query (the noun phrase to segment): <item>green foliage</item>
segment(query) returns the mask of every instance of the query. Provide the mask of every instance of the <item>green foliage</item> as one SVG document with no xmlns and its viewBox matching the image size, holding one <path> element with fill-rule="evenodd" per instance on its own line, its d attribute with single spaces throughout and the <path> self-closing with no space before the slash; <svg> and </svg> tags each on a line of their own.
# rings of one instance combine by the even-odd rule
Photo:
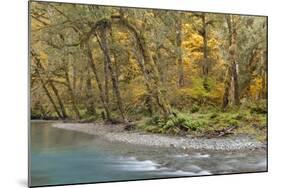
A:
<svg viewBox="0 0 281 188">
<path fill-rule="evenodd" d="M 119 7 L 100 7 L 88 5 L 75 6 L 57 3 L 48 4 L 32 1 L 31 6 L 31 59 L 31 110 L 32 118 L 57 118 L 65 110 L 69 119 L 92 122 L 105 120 L 104 112 L 110 112 L 110 119 L 119 122 L 126 116 L 127 120 L 140 122 L 139 128 L 156 133 L 183 134 L 194 134 L 223 129 L 229 126 L 237 125 L 239 133 L 265 134 L 267 109 L 266 100 L 266 79 L 267 75 L 266 60 L 266 17 L 252 17 L 233 15 L 231 20 L 240 24 L 237 30 L 237 52 L 235 56 L 239 65 L 238 80 L 240 96 L 242 105 L 233 106 L 234 90 L 232 85 L 228 93 L 229 102 L 225 112 L 221 111 L 222 101 L 226 88 L 226 82 L 231 74 L 227 74 L 230 65 L 229 34 L 225 15 L 204 13 L 205 21 L 211 24 L 204 27 L 203 20 L 193 13 L 181 13 L 157 10 L 133 9 L 123 9 L 125 23 L 117 22 L 111 23 L 110 33 L 105 34 L 106 39 L 109 50 L 106 54 L 101 45 L 102 26 L 108 26 L 112 16 L 117 16 L 120 12 Z M 94 25 L 100 23 L 96 30 L 89 37 Z M 173 109 L 173 115 L 167 117 L 170 111 L 169 106 Z M 88 50 L 83 43 L 90 45 Z M 111 57 L 106 61 L 106 55 Z M 131 26 L 126 28 L 126 23 Z"/>
<path fill-rule="evenodd" d="M 199 111 L 200 109 L 201 108 L 197 105 L 196 104 L 192 105 L 192 106 L 190 110 L 191 113 L 195 113 Z"/>
<path fill-rule="evenodd" d="M 201 120 L 192 118 L 188 115 L 179 113 L 175 116 L 170 117 L 166 123 L 166 128 L 177 127 L 184 130 L 190 130 L 195 131 L 200 128 L 204 126 L 205 124 L 205 122 Z"/>
<path fill-rule="evenodd" d="M 155 115 L 149 120 L 148 120 L 147 124 L 156 125 L 160 125 L 160 126 L 164 124 L 165 124 L 165 122 L 163 118 L 157 115 Z"/>
<path fill-rule="evenodd" d="M 250 107 L 251 113 L 263 114 L 267 114 L 267 105 L 265 100 L 257 102 Z"/>
<path fill-rule="evenodd" d="M 178 134 L 185 133 L 189 131 L 195 131 L 205 126 L 205 121 L 194 118 L 187 114 L 177 113 L 178 114 L 172 115 L 166 119 L 163 118 L 158 116 L 155 116 L 146 121 L 144 126 L 142 126 L 143 129 L 149 132 L 168 133 L 174 134 Z"/>
</svg>

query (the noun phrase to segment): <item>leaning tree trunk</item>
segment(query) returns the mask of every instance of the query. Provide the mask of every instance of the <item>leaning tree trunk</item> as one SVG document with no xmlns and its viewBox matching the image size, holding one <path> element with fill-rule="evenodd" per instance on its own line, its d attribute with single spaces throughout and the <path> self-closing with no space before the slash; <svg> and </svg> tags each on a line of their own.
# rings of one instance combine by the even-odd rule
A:
<svg viewBox="0 0 281 188">
<path fill-rule="evenodd" d="M 61 112 L 61 118 L 65 119 L 65 118 L 69 117 L 68 116 L 65 109 L 64 105 L 57 89 L 54 84 L 52 80 L 49 80 L 48 82 L 56 97 L 59 104 L 59 105 Z M 40 60 L 40 59 L 37 58 L 35 53 L 33 52 L 32 52 L 34 57 L 36 61 L 36 64 L 37 68 L 45 72 L 45 69 L 42 64 Z"/>
<path fill-rule="evenodd" d="M 151 95 L 155 98 L 155 100 L 163 113 L 165 117 L 168 117 L 172 112 L 171 108 L 166 98 L 161 91 L 160 88 L 159 74 L 157 68 L 153 59 L 150 51 L 145 41 L 143 34 L 142 34 L 136 29 L 134 25 L 128 22 L 122 15 L 123 15 L 121 10 L 121 15 L 113 16 L 112 15 L 112 20 L 103 19 L 97 22 L 93 25 L 91 29 L 81 42 L 82 44 L 86 42 L 88 43 L 90 38 L 93 33 L 94 35 L 94 33 L 99 26 L 104 25 L 109 25 L 113 22 L 122 27 L 125 28 L 131 32 L 137 42 L 138 49 L 143 57 L 145 63 L 143 64 L 145 71 L 144 69 L 145 76 L 144 74 L 145 79 L 149 79 L 147 81 L 149 84 L 149 91 L 151 91 Z M 96 72 L 91 51 L 88 44 L 88 52 L 90 60 L 90 64 L 94 72 Z M 99 89 L 102 86 L 98 83 Z M 103 99 L 102 100 L 104 101 L 104 97 L 102 97 Z M 95 73 L 96 77 L 97 77 L 97 74 Z"/>
<path fill-rule="evenodd" d="M 149 90 L 163 113 L 164 117 L 168 117 L 172 112 L 171 108 L 166 98 L 163 94 L 160 89 L 160 82 L 158 70 L 152 57 L 152 55 L 146 43 L 144 35 L 137 30 L 134 25 L 130 23 L 124 18 L 120 17 L 118 23 L 122 26 L 128 29 L 134 36 L 137 43 L 138 49 L 142 56 L 144 61 L 143 65 L 144 78 L 147 79 Z"/>
<path fill-rule="evenodd" d="M 71 83 L 69 77 L 68 70 L 63 71 L 65 72 L 65 78 L 67 83 L 67 87 L 69 92 L 69 94 L 71 98 L 72 106 L 76 116 L 79 119 L 81 119 L 81 117 L 78 107 L 77 107 L 75 94 L 71 85 Z"/>
<path fill-rule="evenodd" d="M 38 76 L 44 90 L 53 107 L 59 118 L 63 118 L 63 117 L 60 112 L 58 108 L 55 103 L 55 101 L 52 97 L 51 94 L 48 89 L 46 85 L 46 83 L 42 77 L 40 71 L 41 69 L 42 71 L 42 68 L 40 60 L 37 56 L 37 54 L 36 54 L 32 51 L 31 50 L 31 55 L 32 55 L 35 61 L 35 65 L 36 65 L 35 71 Z"/>
<path fill-rule="evenodd" d="M 143 75 L 144 75 L 144 82 L 146 87 L 147 93 L 148 93 L 145 101 L 146 101 L 147 108 L 149 112 L 149 113 L 151 117 L 154 113 L 153 100 L 152 94 L 151 96 L 152 91 L 151 91 L 149 83 L 149 79 L 146 76 L 144 67 L 144 63 L 143 56 L 142 56 L 137 52 L 135 52 L 135 57 L 136 55 L 137 62 Z"/>
<path fill-rule="evenodd" d="M 39 70 L 38 69 L 37 67 L 36 70 L 35 70 L 38 76 L 44 90 L 54 109 L 60 119 L 61 118 L 63 117 L 60 112 L 58 108 L 55 103 L 54 99 L 52 98 L 51 94 L 48 89 L 46 85 L 46 83 L 43 79 Z"/>
<path fill-rule="evenodd" d="M 126 122 L 127 122 L 127 118 L 126 118 L 122 100 L 119 85 L 119 83 L 117 79 L 116 73 L 113 68 L 113 64 L 111 60 L 110 54 L 110 50 L 108 46 L 108 40 L 107 42 L 108 32 L 109 27 L 108 29 L 106 26 L 102 26 L 100 32 L 100 38 L 101 40 L 99 44 L 104 54 L 105 62 L 108 68 L 111 75 L 112 84 L 114 93 L 115 93 L 117 101 L 117 105 L 121 115 L 123 121 Z"/>
<path fill-rule="evenodd" d="M 98 87 L 101 101 L 106 114 L 106 118 L 109 122 L 111 119 L 111 114 L 109 108 L 108 103 L 106 103 L 105 95 L 103 89 L 102 84 L 99 78 L 98 73 L 96 66 L 91 49 L 89 45 L 90 44 L 87 44 L 87 48 L 88 60 L 89 58 L 88 63 L 92 70 L 94 74 L 96 82 L 97 82 Z"/>
<path fill-rule="evenodd" d="M 52 81 L 49 81 L 49 83 L 54 93 L 57 98 L 62 114 L 62 118 L 64 118 L 64 119 L 68 117 L 68 116 L 65 109 L 64 105 L 57 89 Z"/>
</svg>

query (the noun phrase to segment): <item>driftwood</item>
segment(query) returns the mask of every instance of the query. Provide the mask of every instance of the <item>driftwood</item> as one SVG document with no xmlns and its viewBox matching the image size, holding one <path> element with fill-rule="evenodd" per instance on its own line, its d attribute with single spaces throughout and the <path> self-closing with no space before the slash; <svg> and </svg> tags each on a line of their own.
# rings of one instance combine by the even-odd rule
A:
<svg viewBox="0 0 281 188">
<path fill-rule="evenodd" d="M 126 124 L 124 128 L 124 130 L 129 131 L 134 130 L 136 128 L 136 124 L 133 122 L 130 122 L 126 123 Z"/>
<path fill-rule="evenodd" d="M 207 137 L 209 138 L 218 137 L 227 136 L 225 135 L 233 134 L 233 130 L 237 128 L 237 126 L 233 126 L 235 125 L 228 127 L 220 130 L 216 130 L 213 132 L 209 133 Z"/>
</svg>

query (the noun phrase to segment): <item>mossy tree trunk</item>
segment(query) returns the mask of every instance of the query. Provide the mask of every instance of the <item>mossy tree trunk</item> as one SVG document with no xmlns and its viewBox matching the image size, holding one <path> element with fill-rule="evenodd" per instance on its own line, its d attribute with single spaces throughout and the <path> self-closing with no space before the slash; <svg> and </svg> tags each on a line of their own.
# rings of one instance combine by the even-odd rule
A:
<svg viewBox="0 0 281 188">
<path fill-rule="evenodd" d="M 92 81 L 91 79 L 90 72 L 88 69 L 87 73 L 86 86 L 88 92 L 86 92 L 87 101 L 86 106 L 88 116 L 89 115 L 96 115 L 95 100 L 94 102 L 93 89 Z"/>
<path fill-rule="evenodd" d="M 68 117 L 63 103 L 57 89 L 52 81 L 53 80 L 44 80 L 40 73 L 41 71 L 45 71 L 45 69 L 42 64 L 40 59 L 36 53 L 32 50 L 31 49 L 31 54 L 35 61 L 36 68 L 35 70 L 38 76 L 44 90 L 51 103 L 55 110 L 59 118 L 60 118 L 64 119 Z M 49 83 L 56 97 L 60 107 L 60 110 L 59 109 L 56 104 L 55 101 L 51 95 L 51 94 L 47 86 L 48 82 Z M 60 111 L 61 110 L 61 113 Z"/>
<path fill-rule="evenodd" d="M 46 83 L 43 79 L 39 70 L 38 69 L 37 67 L 35 70 L 35 71 L 41 83 L 41 85 L 45 93 L 53 107 L 55 111 L 59 118 L 62 118 L 62 116 L 58 108 L 55 103 L 55 102 L 48 89 L 46 85 Z"/>
<path fill-rule="evenodd" d="M 180 88 L 184 87 L 184 70 L 182 54 L 182 21 L 180 17 L 178 17 L 176 21 L 176 42 L 177 56 L 178 74 L 178 85 Z"/>
<path fill-rule="evenodd" d="M 71 85 L 71 83 L 69 77 L 68 69 L 66 68 L 64 71 L 65 75 L 66 83 L 69 93 L 71 99 L 71 103 L 75 114 L 77 119 L 81 119 L 81 115 L 77 106 L 77 103 L 74 91 Z"/>
<path fill-rule="evenodd" d="M 114 69 L 110 54 L 110 50 L 108 42 L 110 27 L 109 28 L 107 24 L 99 26 L 99 30 L 98 34 L 100 37 L 100 41 L 99 43 L 102 50 L 104 54 L 105 63 L 108 68 L 109 72 L 110 72 L 113 90 L 113 93 L 114 91 L 116 97 L 117 103 L 118 108 L 123 121 L 126 122 L 128 121 L 125 115 L 124 106 L 123 108 L 123 103 L 120 90 L 119 83 L 117 79 L 116 71 Z"/>
<path fill-rule="evenodd" d="M 147 79 L 147 83 L 150 91 L 158 106 L 159 106 L 165 117 L 168 117 L 172 112 L 171 108 L 166 98 L 163 94 L 160 89 L 160 82 L 158 70 L 156 65 L 152 57 L 152 55 L 146 43 L 145 39 L 144 34 L 139 32 L 134 25 L 129 22 L 126 18 L 122 17 L 119 18 L 117 23 L 121 26 L 126 28 L 134 35 L 137 45 L 138 49 L 141 54 L 143 58 L 143 64 L 140 65 L 144 75 L 144 78 Z"/>
<path fill-rule="evenodd" d="M 229 62 L 225 84 L 225 88 L 223 97 L 223 101 L 222 108 L 224 109 L 228 106 L 229 102 L 229 97 L 230 93 L 231 83 L 232 81 L 233 87 L 233 92 L 234 104 L 239 106 L 240 102 L 239 85 L 237 65 L 237 29 L 234 23 L 232 14 L 231 16 L 226 16 L 226 19 L 228 27 L 229 39 L 228 37 L 229 43 L 229 48 L 228 52 L 229 54 Z"/>
<path fill-rule="evenodd" d="M 86 41 L 87 45 L 86 47 L 88 58 L 88 63 L 94 74 L 97 85 L 98 85 L 99 93 L 103 108 L 104 108 L 106 116 L 106 119 L 109 121 L 111 121 L 111 113 L 107 101 L 106 103 L 106 99 L 104 91 L 102 85 L 102 83 L 98 75 L 98 72 L 96 67 L 95 60 L 94 60 L 91 48 L 89 44 L 89 41 Z"/>
</svg>

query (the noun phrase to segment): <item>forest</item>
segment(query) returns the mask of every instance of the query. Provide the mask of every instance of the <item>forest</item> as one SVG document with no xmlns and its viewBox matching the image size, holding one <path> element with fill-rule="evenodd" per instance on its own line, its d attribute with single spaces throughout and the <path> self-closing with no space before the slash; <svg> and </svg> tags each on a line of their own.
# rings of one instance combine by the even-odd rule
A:
<svg viewBox="0 0 281 188">
<path fill-rule="evenodd" d="M 177 135 L 214 136 L 224 136 L 228 134 L 248 134 L 262 141 L 266 141 L 267 119 L 267 17 L 229 14 L 146 9 L 60 3 L 30 2 L 30 35 L 29 39 L 30 73 L 31 119 L 58 120 L 84 122 L 104 122 L 104 126 L 124 123 L 126 130 L 138 129 L 154 133 Z"/>
</svg>

